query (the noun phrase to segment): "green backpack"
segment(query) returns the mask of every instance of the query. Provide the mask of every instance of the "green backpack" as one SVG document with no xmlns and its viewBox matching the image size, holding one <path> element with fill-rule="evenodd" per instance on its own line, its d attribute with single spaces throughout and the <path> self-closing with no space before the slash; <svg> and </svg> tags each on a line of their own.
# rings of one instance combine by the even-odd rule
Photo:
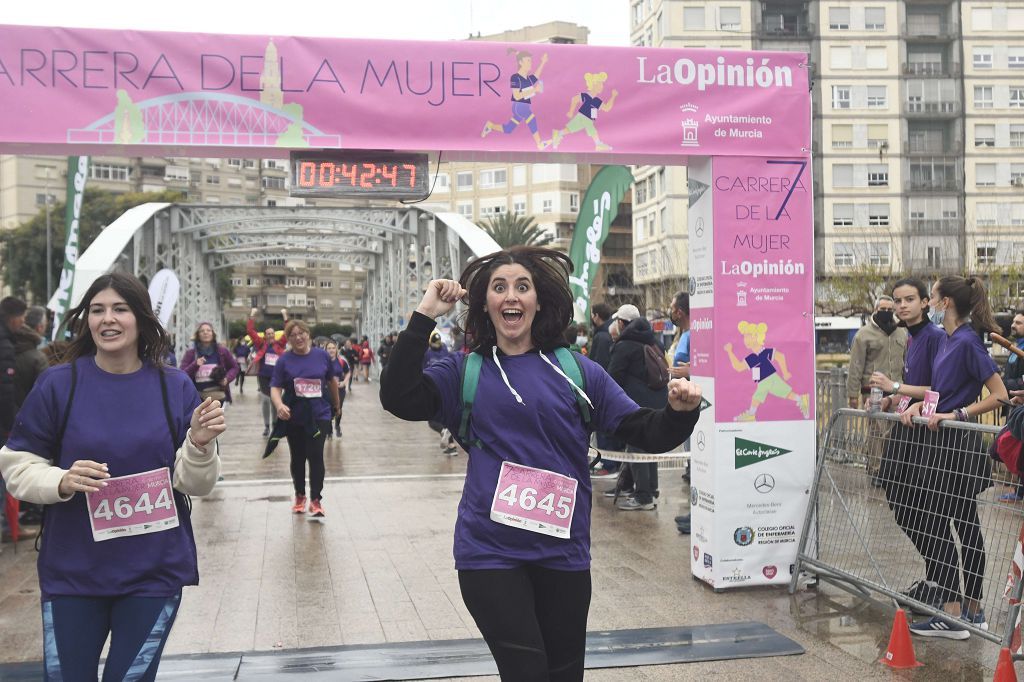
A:
<svg viewBox="0 0 1024 682">
<path fill-rule="evenodd" d="M 483 357 L 480 353 L 472 352 L 467 355 L 463 364 L 461 380 L 461 397 L 462 411 L 458 436 L 460 441 L 467 444 L 471 443 L 479 445 L 478 441 L 469 439 L 470 417 L 478 386 Z M 554 350 L 557 361 L 565 375 L 571 379 L 575 385 L 586 391 L 585 378 L 582 367 L 577 356 L 565 347 L 559 347 Z M 589 428 L 591 417 L 590 406 L 584 397 L 570 386 L 566 385 L 566 389 L 572 393 L 580 410 L 584 425 Z"/>
</svg>

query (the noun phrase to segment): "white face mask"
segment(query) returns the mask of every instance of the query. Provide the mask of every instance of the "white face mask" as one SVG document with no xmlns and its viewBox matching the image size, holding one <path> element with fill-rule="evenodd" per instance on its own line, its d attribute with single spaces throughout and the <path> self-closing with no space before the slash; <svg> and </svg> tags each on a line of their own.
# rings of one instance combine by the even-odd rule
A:
<svg viewBox="0 0 1024 682">
<path fill-rule="evenodd" d="M 942 326 L 943 324 L 946 311 L 945 306 L 941 310 L 937 308 L 933 308 L 929 314 L 929 318 L 932 322 L 934 324 L 938 326 Z"/>
<path fill-rule="evenodd" d="M 587 337 L 585 336 L 577 336 L 576 339 L 576 344 L 580 346 L 584 346 L 587 342 Z"/>
</svg>

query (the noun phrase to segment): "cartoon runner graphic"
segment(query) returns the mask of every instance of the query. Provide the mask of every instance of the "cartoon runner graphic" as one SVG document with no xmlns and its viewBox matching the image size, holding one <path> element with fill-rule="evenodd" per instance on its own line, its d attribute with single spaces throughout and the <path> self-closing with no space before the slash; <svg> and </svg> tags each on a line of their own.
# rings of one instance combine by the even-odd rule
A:
<svg viewBox="0 0 1024 682">
<path fill-rule="evenodd" d="M 546 53 L 542 55 L 539 65 L 533 74 L 530 73 L 532 66 L 532 57 L 531 53 L 510 48 L 507 53 L 515 55 L 518 71 L 511 76 L 510 83 L 512 91 L 512 117 L 504 125 L 486 121 L 480 137 L 485 137 L 492 132 L 500 130 L 510 135 L 520 124 L 526 122 L 538 149 L 544 149 L 550 145 L 550 141 L 542 141 L 539 134 L 536 116 L 532 111 L 531 101 L 533 96 L 543 91 L 543 82 L 539 80 L 549 57 Z"/>
<path fill-rule="evenodd" d="M 804 419 L 809 418 L 809 394 L 796 394 L 788 383 L 792 376 L 788 369 L 785 356 L 774 348 L 765 347 L 765 341 L 768 330 L 767 324 L 742 321 L 738 325 L 738 329 L 743 337 L 744 345 L 750 352 L 742 361 L 734 354 L 732 343 L 727 343 L 724 348 L 735 371 L 743 372 L 749 368 L 757 387 L 752 397 L 749 409 L 736 416 L 734 421 L 756 421 L 756 412 L 770 394 L 796 403 Z M 777 361 L 780 377 L 772 360 Z"/>
<path fill-rule="evenodd" d="M 587 90 L 572 98 L 567 116 L 569 120 L 564 128 L 554 130 L 552 134 L 552 146 L 557 149 L 562 139 L 570 134 L 583 130 L 594 142 L 596 151 L 605 151 L 613 149 L 599 139 L 595 123 L 599 110 L 607 112 L 611 111 L 618 93 L 614 88 L 610 97 L 606 103 L 598 96 L 603 90 L 607 76 L 606 72 L 584 74 Z"/>
</svg>

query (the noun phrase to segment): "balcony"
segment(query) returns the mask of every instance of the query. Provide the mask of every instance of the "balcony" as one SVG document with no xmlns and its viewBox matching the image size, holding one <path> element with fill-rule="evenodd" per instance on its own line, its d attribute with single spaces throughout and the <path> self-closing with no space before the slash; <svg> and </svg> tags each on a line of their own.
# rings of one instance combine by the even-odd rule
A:
<svg viewBox="0 0 1024 682">
<path fill-rule="evenodd" d="M 915 236 L 926 235 L 936 235 L 943 236 L 958 235 L 962 233 L 964 229 L 964 221 L 960 218 L 907 218 L 906 224 L 911 234 Z"/>
<path fill-rule="evenodd" d="M 958 63 L 948 64 L 944 64 L 940 62 L 917 62 L 915 63 L 904 63 L 902 67 L 904 75 L 920 77 L 945 78 L 959 77 L 961 73 L 960 65 Z"/>
<path fill-rule="evenodd" d="M 933 156 L 948 156 L 952 155 L 957 156 L 962 153 L 963 145 L 963 140 L 958 138 L 949 145 L 935 143 L 908 141 L 903 141 L 903 154 L 910 156 L 926 155 Z"/>
<path fill-rule="evenodd" d="M 959 115 L 961 108 L 960 102 L 953 100 L 946 101 L 908 101 L 903 103 L 903 112 L 907 117 L 930 118 L 951 118 Z"/>
<path fill-rule="evenodd" d="M 816 26 L 802 19 L 788 18 L 768 17 L 766 21 L 755 26 L 755 32 L 760 39 L 780 39 L 784 40 L 803 39 L 811 39 L 815 34 Z"/>
<path fill-rule="evenodd" d="M 904 182 L 904 191 L 908 193 L 911 192 L 957 192 L 962 188 L 962 184 L 955 179 L 949 178 L 938 178 L 932 179 L 916 178 Z"/>
<path fill-rule="evenodd" d="M 913 41 L 946 42 L 956 39 L 957 30 L 955 25 L 945 21 L 923 20 L 917 20 L 912 16 L 908 16 L 906 22 L 901 28 L 901 35 L 904 40 Z"/>
</svg>

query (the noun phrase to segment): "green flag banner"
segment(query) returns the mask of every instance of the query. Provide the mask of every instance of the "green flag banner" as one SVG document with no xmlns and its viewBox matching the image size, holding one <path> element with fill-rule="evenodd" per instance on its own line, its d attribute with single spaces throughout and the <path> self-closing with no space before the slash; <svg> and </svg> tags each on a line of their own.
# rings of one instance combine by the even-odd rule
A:
<svg viewBox="0 0 1024 682">
<path fill-rule="evenodd" d="M 54 316 L 52 338 L 56 341 L 63 332 L 64 318 L 69 308 L 76 265 L 79 254 L 79 226 L 83 197 L 87 176 L 89 156 L 68 157 L 66 201 L 66 238 L 64 252 L 64 262 L 53 306 Z"/>
<path fill-rule="evenodd" d="M 626 166 L 606 166 L 595 175 L 584 197 L 574 231 L 569 253 L 574 267 L 573 275 L 568 277 L 574 300 L 574 319 L 578 322 L 590 324 L 590 289 L 600 262 L 601 249 L 617 213 L 619 204 L 634 181 L 631 171 Z"/>
</svg>

